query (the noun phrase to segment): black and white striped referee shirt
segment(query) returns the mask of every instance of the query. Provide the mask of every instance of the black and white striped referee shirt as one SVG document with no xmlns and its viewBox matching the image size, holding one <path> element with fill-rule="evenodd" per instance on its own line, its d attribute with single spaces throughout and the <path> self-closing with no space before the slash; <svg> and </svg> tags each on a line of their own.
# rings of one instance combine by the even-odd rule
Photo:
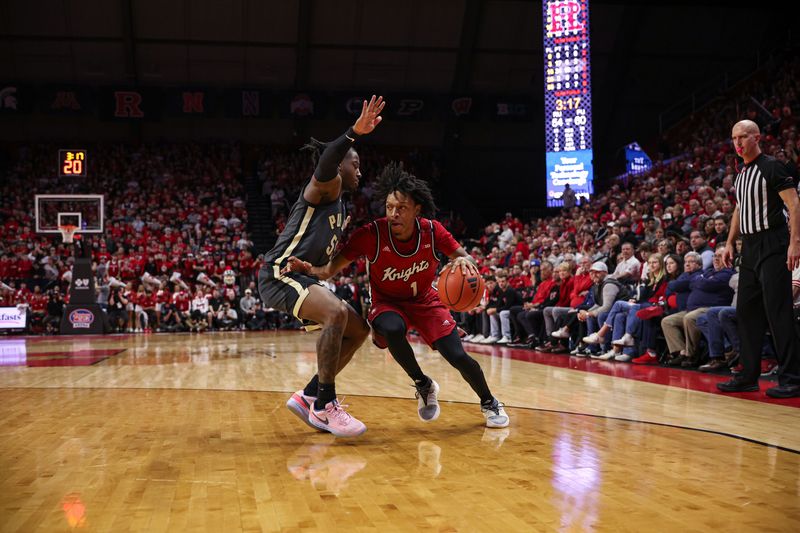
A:
<svg viewBox="0 0 800 533">
<path fill-rule="evenodd" d="M 783 210 L 784 204 L 779 194 L 783 190 L 794 188 L 793 181 L 785 165 L 776 159 L 763 153 L 741 169 L 738 174 L 734 183 L 737 203 L 739 207 L 740 223 L 740 233 L 745 234 L 754 234 L 765 230 L 778 228 L 787 224 Z"/>
</svg>

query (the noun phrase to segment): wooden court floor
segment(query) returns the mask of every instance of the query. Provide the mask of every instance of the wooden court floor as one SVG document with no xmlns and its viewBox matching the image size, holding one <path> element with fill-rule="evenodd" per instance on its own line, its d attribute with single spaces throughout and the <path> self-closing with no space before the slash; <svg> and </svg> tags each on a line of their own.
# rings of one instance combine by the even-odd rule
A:
<svg viewBox="0 0 800 533">
<path fill-rule="evenodd" d="M 388 353 L 365 344 L 336 382 L 339 395 L 369 427 L 365 436 L 347 440 L 312 431 L 284 408 L 285 399 L 315 372 L 315 333 L 271 332 L 18 339 L 0 338 L 0 531 L 440 531 L 800 531 L 800 408 L 755 401 L 514 359 L 502 351 L 475 354 L 495 395 L 506 404 L 512 423 L 508 429 L 486 429 L 474 396 L 455 370 L 422 344 L 413 345 L 424 370 L 441 384 L 442 416 L 430 425 L 419 422 L 410 382 Z"/>
</svg>

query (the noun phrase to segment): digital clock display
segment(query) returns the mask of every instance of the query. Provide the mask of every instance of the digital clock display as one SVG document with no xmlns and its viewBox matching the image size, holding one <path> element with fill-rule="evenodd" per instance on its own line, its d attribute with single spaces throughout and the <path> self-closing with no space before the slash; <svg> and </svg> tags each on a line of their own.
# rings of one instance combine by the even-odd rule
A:
<svg viewBox="0 0 800 533">
<path fill-rule="evenodd" d="M 58 166 L 59 164 L 59 177 L 87 177 L 87 151 L 80 149 L 61 149 L 59 152 Z"/>
<path fill-rule="evenodd" d="M 593 192 L 591 94 L 589 20 L 588 0 L 544 0 L 543 5 L 544 37 L 546 161 L 547 206 L 560 206 L 564 187 L 568 183 L 579 198 L 588 199 Z"/>
</svg>

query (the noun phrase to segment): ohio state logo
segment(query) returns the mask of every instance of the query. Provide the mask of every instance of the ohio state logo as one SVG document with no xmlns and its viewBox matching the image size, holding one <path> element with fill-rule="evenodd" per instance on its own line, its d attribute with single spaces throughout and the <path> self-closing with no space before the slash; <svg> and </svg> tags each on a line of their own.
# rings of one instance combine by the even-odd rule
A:
<svg viewBox="0 0 800 533">
<path fill-rule="evenodd" d="M 411 267 L 403 270 L 398 270 L 393 267 L 388 267 L 384 270 L 382 280 L 380 281 L 392 280 L 390 281 L 402 280 L 407 282 L 410 277 L 415 274 L 423 271 L 429 268 L 429 264 L 425 259 L 419 263 L 415 262 Z"/>
</svg>

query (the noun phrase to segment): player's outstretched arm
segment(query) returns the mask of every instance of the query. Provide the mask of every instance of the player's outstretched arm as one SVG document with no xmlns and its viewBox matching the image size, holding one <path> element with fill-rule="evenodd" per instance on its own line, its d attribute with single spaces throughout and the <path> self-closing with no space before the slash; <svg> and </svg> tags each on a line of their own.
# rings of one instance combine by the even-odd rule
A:
<svg viewBox="0 0 800 533">
<path fill-rule="evenodd" d="M 453 253 L 448 256 L 451 260 L 450 264 L 444 268 L 450 268 L 453 270 L 460 267 L 463 275 L 473 275 L 477 276 L 480 275 L 476 265 L 475 259 L 464 250 L 463 247 L 458 247 Z"/>
<path fill-rule="evenodd" d="M 341 254 L 338 254 L 330 260 L 328 264 L 319 267 L 313 266 L 307 261 L 302 260 L 294 256 L 289 257 L 286 264 L 281 270 L 281 274 L 285 274 L 291 272 L 298 272 L 313 276 L 321 280 L 329 279 L 338 273 L 346 266 L 352 262 Z"/>
<path fill-rule="evenodd" d="M 326 144 L 316 167 L 311 181 L 304 193 L 305 199 L 313 204 L 339 197 L 341 190 L 341 181 L 336 179 L 339 165 L 358 137 L 372 132 L 382 120 L 381 113 L 385 105 L 383 97 L 373 95 L 369 102 L 364 100 L 361 114 L 353 126 L 349 128 L 342 136 Z"/>
</svg>

